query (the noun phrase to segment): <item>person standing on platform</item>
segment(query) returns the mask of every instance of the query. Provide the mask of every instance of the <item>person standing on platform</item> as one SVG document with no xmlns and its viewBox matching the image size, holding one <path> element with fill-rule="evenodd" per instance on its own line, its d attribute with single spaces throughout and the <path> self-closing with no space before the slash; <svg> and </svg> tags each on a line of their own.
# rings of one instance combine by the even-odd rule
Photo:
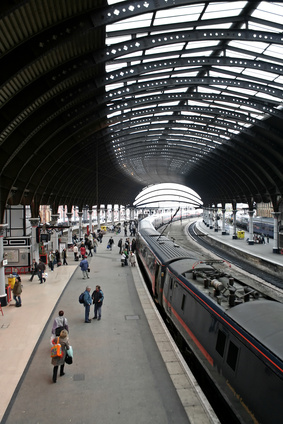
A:
<svg viewBox="0 0 283 424">
<path fill-rule="evenodd" d="M 58 249 L 55 251 L 55 256 L 57 264 L 57 267 L 61 266 L 61 262 L 60 253 Z"/>
<path fill-rule="evenodd" d="M 89 265 L 87 260 L 85 256 L 81 261 L 80 263 L 80 267 L 82 271 L 83 275 L 83 279 L 88 278 L 89 278 L 88 273 L 88 271 Z"/>
<path fill-rule="evenodd" d="M 132 267 L 135 267 L 136 263 L 136 257 L 135 255 L 132 251 L 130 252 L 129 261 Z"/>
<path fill-rule="evenodd" d="M 45 277 L 43 275 L 46 269 L 46 266 L 43 261 L 40 260 L 39 264 L 38 265 L 38 275 L 40 280 L 40 284 L 41 284 L 46 281 Z"/>
<path fill-rule="evenodd" d="M 67 250 L 64 248 L 62 252 L 63 260 L 63 265 L 68 265 L 67 261 L 66 257 L 67 259 Z"/>
<path fill-rule="evenodd" d="M 91 289 L 88 285 L 84 293 L 84 298 L 85 316 L 85 323 L 89 323 L 92 321 L 89 318 L 90 307 L 92 303 L 92 299 L 90 295 L 90 291 Z"/>
<path fill-rule="evenodd" d="M 136 249 L 136 239 L 134 238 L 132 239 L 131 248 L 132 252 L 135 253 Z"/>
<path fill-rule="evenodd" d="M 32 274 L 30 280 L 31 282 L 36 274 L 37 276 L 38 274 L 38 265 L 35 259 L 33 259 L 32 264 Z"/>
<path fill-rule="evenodd" d="M 73 248 L 74 258 L 75 261 L 78 261 L 78 248 L 76 244 L 75 244 Z"/>
<path fill-rule="evenodd" d="M 60 376 L 61 376 L 65 375 L 64 370 L 65 361 L 66 355 L 66 351 L 70 348 L 67 330 L 62 330 L 60 334 L 59 341 L 63 353 L 62 357 L 57 356 L 52 358 L 51 362 L 54 367 L 53 370 L 53 382 L 56 383 L 57 379 L 58 368 L 60 365 Z M 57 342 L 57 337 L 55 337 L 53 341 L 54 344 L 58 343 Z"/>
<path fill-rule="evenodd" d="M 97 251 L 98 243 L 96 238 L 94 236 L 93 241 L 93 248 L 95 254 Z"/>
<path fill-rule="evenodd" d="M 104 295 L 99 284 L 98 286 L 97 284 L 96 289 L 92 294 L 92 298 L 94 306 L 94 315 L 93 319 L 97 319 L 100 320 L 101 318 L 101 308 L 103 303 L 104 297 Z"/>
<path fill-rule="evenodd" d="M 21 283 L 20 279 L 16 277 L 15 282 L 13 289 L 13 297 L 16 302 L 16 307 L 21 307 L 22 305 L 21 300 L 21 296 L 22 290 Z"/>
<path fill-rule="evenodd" d="M 54 264 L 55 256 L 53 252 L 51 250 L 49 253 L 49 266 L 52 272 L 54 269 Z"/>
<path fill-rule="evenodd" d="M 86 249 L 84 244 L 82 243 L 80 248 L 80 252 L 82 259 L 85 257 L 86 253 Z"/>
<path fill-rule="evenodd" d="M 118 242 L 119 252 L 120 256 L 122 254 L 123 250 L 123 241 L 121 237 Z"/>
</svg>

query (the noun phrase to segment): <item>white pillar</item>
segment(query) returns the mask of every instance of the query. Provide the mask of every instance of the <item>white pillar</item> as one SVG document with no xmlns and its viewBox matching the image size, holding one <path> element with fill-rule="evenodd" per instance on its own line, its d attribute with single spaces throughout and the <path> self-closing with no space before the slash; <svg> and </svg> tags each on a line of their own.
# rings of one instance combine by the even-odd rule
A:
<svg viewBox="0 0 283 424">
<path fill-rule="evenodd" d="M 118 221 L 120 224 L 121 220 L 121 208 L 119 204 L 118 209 Z"/>
<path fill-rule="evenodd" d="M 253 217 L 254 211 L 252 210 L 251 212 L 250 210 L 248 211 L 249 217 L 249 240 L 248 244 L 250 245 L 254 245 L 253 232 Z"/>
<path fill-rule="evenodd" d="M 5 228 L 9 225 L 7 224 L 0 224 L 0 298 L 1 306 L 6 306 L 7 304 L 7 295 L 5 289 L 5 269 L 3 264 L 4 256 L 4 252 L 3 241 Z"/>
<path fill-rule="evenodd" d="M 214 226 L 214 231 L 217 232 L 218 232 L 218 226 L 217 213 L 217 209 L 218 208 L 214 209 L 214 219 L 215 217 Z"/>
<path fill-rule="evenodd" d="M 237 210 L 235 210 L 237 209 L 233 210 L 233 234 L 232 238 L 235 239 L 237 239 L 236 226 L 236 216 Z"/>
<path fill-rule="evenodd" d="M 112 225 L 115 225 L 114 208 L 114 204 L 112 208 L 111 215 Z"/>
<path fill-rule="evenodd" d="M 58 233 L 54 228 L 52 234 L 53 250 L 58 250 L 59 246 L 58 239 Z M 53 225 L 55 226 L 57 225 L 58 217 L 59 219 L 59 214 L 52 214 L 51 216 Z"/>
<path fill-rule="evenodd" d="M 100 209 L 97 209 L 97 229 L 100 229 L 100 213 L 101 213 Z"/>
<path fill-rule="evenodd" d="M 40 218 L 30 218 L 29 221 L 31 222 L 32 230 L 31 237 L 30 256 L 30 258 L 32 264 L 32 260 L 35 259 L 37 263 L 39 260 L 39 245 L 36 240 L 36 233 L 38 225 L 40 221 Z"/>
<path fill-rule="evenodd" d="M 79 241 L 81 240 L 82 236 L 82 220 L 83 212 L 81 211 L 78 212 L 79 218 Z"/>
<path fill-rule="evenodd" d="M 92 233 L 92 212 L 94 211 L 90 210 L 88 211 L 89 215 L 89 232 Z"/>
<path fill-rule="evenodd" d="M 225 208 L 222 208 L 222 235 L 225 235 L 226 234 L 225 225 L 225 212 L 226 212 Z"/>
<path fill-rule="evenodd" d="M 212 221 L 213 209 L 211 208 L 207 209 L 209 210 L 209 228 L 211 229 L 213 228 Z"/>
<path fill-rule="evenodd" d="M 73 213 L 71 212 L 67 212 L 68 224 L 69 224 L 68 233 L 68 247 L 72 246 L 73 245 L 72 236 L 72 219 Z"/>
<path fill-rule="evenodd" d="M 278 238 L 278 219 L 280 215 L 280 212 L 273 212 L 272 214 L 274 218 L 274 228 L 273 233 L 274 231 L 273 238 L 273 242 L 274 240 L 273 247 L 273 253 L 279 253 Z"/>
</svg>

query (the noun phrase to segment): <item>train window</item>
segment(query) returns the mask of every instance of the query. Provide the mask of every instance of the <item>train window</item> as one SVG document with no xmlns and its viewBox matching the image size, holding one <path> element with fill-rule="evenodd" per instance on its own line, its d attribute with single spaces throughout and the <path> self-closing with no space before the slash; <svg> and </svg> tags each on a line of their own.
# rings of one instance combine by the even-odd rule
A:
<svg viewBox="0 0 283 424">
<path fill-rule="evenodd" d="M 231 367 L 234 372 L 236 368 L 237 359 L 238 355 L 238 348 L 234 343 L 230 341 L 227 358 L 227 364 Z"/>
<path fill-rule="evenodd" d="M 226 336 L 224 332 L 220 330 L 219 329 L 216 345 L 216 350 L 223 358 L 224 353 L 226 338 Z"/>
<path fill-rule="evenodd" d="M 182 300 L 181 309 L 184 310 L 186 298 L 186 295 L 183 294 Z"/>
</svg>

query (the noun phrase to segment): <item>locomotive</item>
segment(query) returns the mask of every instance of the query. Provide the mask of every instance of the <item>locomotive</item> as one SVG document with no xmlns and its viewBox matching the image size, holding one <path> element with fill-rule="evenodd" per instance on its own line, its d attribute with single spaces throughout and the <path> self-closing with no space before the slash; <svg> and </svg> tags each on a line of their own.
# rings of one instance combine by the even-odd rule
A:
<svg viewBox="0 0 283 424">
<path fill-rule="evenodd" d="M 178 245 L 160 233 L 155 229 L 152 217 L 140 220 L 137 241 L 137 252 L 140 264 L 147 275 L 153 297 L 163 310 L 172 326 L 183 338 L 189 347 L 194 353 L 223 396 L 230 405 L 239 421 L 246 424 L 250 423 L 277 424 L 282 421 L 283 359 L 283 305 L 266 297 L 261 293 L 243 284 L 233 277 L 232 269 L 221 260 L 205 260 L 197 254 Z"/>
</svg>

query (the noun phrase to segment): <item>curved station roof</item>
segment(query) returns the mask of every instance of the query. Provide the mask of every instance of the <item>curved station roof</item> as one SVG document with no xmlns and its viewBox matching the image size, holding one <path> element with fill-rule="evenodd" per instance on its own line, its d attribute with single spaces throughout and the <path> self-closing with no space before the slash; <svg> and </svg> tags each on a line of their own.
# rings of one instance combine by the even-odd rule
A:
<svg viewBox="0 0 283 424">
<path fill-rule="evenodd" d="M 80 207 L 110 203 L 131 204 L 139 192 L 147 185 L 166 182 L 184 184 L 197 192 L 205 205 L 230 202 L 272 201 L 275 211 L 283 193 L 283 130 L 282 120 L 283 78 L 283 7 L 282 2 L 157 0 L 109 2 L 102 0 L 1 0 L 0 5 L 0 158 L 1 220 L 7 204 L 31 204 L 33 217 L 37 217 L 39 204 L 50 204 L 54 212 L 60 204 Z"/>
</svg>

